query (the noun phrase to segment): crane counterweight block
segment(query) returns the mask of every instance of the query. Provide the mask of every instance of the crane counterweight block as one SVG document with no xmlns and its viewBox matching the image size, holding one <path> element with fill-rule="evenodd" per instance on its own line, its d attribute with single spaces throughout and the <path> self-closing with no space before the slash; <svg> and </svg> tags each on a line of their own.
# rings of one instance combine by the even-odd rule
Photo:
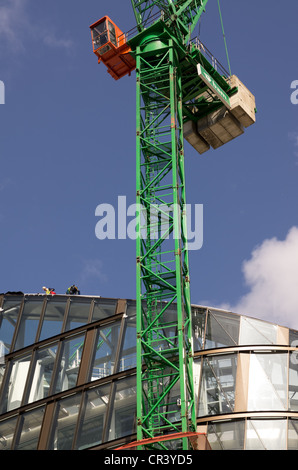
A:
<svg viewBox="0 0 298 470">
<path fill-rule="evenodd" d="M 215 81 L 207 78 L 208 74 L 202 77 L 210 90 L 209 94 L 211 93 L 218 98 L 222 102 L 222 106 L 215 110 L 211 110 L 207 115 L 201 116 L 198 114 L 191 120 L 184 122 L 183 132 L 185 140 L 201 154 L 212 148 L 216 149 L 244 133 L 244 129 L 255 123 L 255 111 L 256 105 L 254 96 L 240 80 L 234 75 L 226 79 L 235 93 L 227 99 L 222 93 L 222 91 Z M 200 72 L 203 69 L 198 66 Z"/>
</svg>

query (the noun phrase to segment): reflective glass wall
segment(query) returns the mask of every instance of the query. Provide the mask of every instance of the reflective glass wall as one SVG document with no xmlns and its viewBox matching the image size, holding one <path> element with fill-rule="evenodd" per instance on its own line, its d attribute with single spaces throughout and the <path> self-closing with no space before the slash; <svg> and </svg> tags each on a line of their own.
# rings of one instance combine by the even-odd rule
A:
<svg viewBox="0 0 298 470">
<path fill-rule="evenodd" d="M 213 449 L 298 449 L 297 425 L 298 367 L 297 332 L 281 326 L 251 318 L 213 309 L 193 307 L 193 318 L 195 353 L 195 380 L 198 384 L 197 395 L 197 409 L 198 425 L 204 426 L 210 444 Z"/>
<path fill-rule="evenodd" d="M 23 449 L 100 449 L 117 447 L 136 438 L 136 314 L 135 301 L 94 297 L 59 295 L 1 295 L 0 300 L 0 450 Z M 205 307 L 193 306 L 194 377 L 197 407 L 197 422 L 200 430 L 205 431 L 212 449 L 298 449 L 298 335 L 296 331 L 248 317 Z M 175 306 L 167 314 L 176 315 Z M 174 418 L 179 420 L 179 408 Z"/>
<path fill-rule="evenodd" d="M 135 371 L 136 361 L 136 320 L 135 303 L 114 299 L 104 299 L 98 297 L 30 295 L 26 296 L 3 296 L 0 305 L 0 342 L 1 346 L 0 367 L 0 450 L 37 449 L 83 449 L 102 445 L 107 446 L 110 441 L 121 443 L 128 436 L 133 436 L 135 432 L 136 396 Z"/>
</svg>

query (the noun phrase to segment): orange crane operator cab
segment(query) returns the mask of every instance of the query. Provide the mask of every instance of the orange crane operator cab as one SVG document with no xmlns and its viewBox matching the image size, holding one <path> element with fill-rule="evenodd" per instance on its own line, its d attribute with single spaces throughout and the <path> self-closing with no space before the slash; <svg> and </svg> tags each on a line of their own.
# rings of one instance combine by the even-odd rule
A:
<svg viewBox="0 0 298 470">
<path fill-rule="evenodd" d="M 127 74 L 130 74 L 132 70 L 134 70 L 136 65 L 135 60 L 130 54 L 131 50 L 126 41 L 126 36 L 107 15 L 90 26 L 93 46 L 93 51 L 98 58 L 98 63 L 103 62 L 107 67 L 110 74 L 117 80 Z"/>
</svg>

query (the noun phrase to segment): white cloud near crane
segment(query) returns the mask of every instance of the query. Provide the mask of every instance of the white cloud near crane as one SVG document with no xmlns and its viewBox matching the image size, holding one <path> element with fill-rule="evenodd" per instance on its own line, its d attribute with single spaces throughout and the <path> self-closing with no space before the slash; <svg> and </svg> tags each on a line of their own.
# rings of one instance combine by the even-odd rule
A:
<svg viewBox="0 0 298 470">
<path fill-rule="evenodd" d="M 235 305 L 222 305 L 221 307 L 243 315 L 247 315 L 275 323 L 298 330 L 298 227 L 293 226 L 288 232 L 284 240 L 279 240 L 276 238 L 266 239 L 252 251 L 250 259 L 244 261 L 242 267 L 242 271 L 245 283 L 249 290 L 245 295 L 243 295 Z"/>
<path fill-rule="evenodd" d="M 28 13 L 28 4 L 27 0 L 9 0 L 0 5 L 0 39 L 1 47 L 4 49 L 9 48 L 9 52 L 17 54 L 22 50 L 26 50 L 26 40 L 33 37 L 33 40 L 38 41 L 42 40 L 43 44 L 48 47 L 68 51 L 70 51 L 72 46 L 74 45 L 72 40 L 68 38 L 57 35 L 55 31 L 51 28 L 47 27 L 43 24 L 42 26 L 33 23 Z"/>
</svg>

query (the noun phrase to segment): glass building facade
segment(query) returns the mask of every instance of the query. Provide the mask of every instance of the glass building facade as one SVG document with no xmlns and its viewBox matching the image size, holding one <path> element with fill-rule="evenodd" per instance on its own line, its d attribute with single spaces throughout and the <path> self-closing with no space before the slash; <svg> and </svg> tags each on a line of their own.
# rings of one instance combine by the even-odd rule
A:
<svg viewBox="0 0 298 470">
<path fill-rule="evenodd" d="M 0 295 L 0 450 L 54 450 L 113 449 L 136 439 L 136 316 L 135 301 L 82 296 L 28 294 L 24 295 Z M 284 327 L 222 310 L 193 305 L 194 383 L 196 394 L 198 430 L 206 433 L 212 450 L 239 449 L 298 449 L 298 332 Z M 177 399 L 176 419 L 179 420 L 179 399 Z M 174 306 L 169 315 L 176 315 Z"/>
</svg>

